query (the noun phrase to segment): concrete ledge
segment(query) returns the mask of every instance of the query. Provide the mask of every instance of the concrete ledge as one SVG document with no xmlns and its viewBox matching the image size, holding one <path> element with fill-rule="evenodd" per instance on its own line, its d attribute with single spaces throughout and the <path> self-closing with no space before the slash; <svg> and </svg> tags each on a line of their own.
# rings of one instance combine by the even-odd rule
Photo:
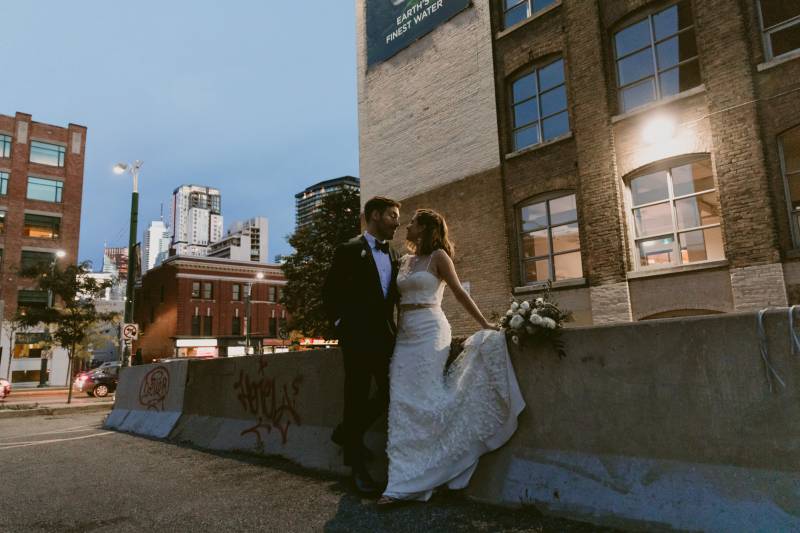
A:
<svg viewBox="0 0 800 533">
<path fill-rule="evenodd" d="M 0 419 L 44 415 L 49 416 L 63 414 L 97 412 L 102 412 L 110 410 L 113 406 L 113 402 L 106 402 L 102 403 L 95 403 L 87 405 L 63 406 L 48 406 L 26 409 L 0 409 Z"/>
</svg>

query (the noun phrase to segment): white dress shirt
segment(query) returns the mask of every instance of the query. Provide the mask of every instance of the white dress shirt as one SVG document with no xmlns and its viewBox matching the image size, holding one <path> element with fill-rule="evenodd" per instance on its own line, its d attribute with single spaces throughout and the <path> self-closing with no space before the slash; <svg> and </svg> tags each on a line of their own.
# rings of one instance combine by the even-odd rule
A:
<svg viewBox="0 0 800 533">
<path fill-rule="evenodd" d="M 374 260 L 377 267 L 383 293 L 385 298 L 387 297 L 391 280 L 392 268 L 390 255 L 376 248 L 376 237 L 365 231 L 364 235 L 371 249 Z"/>
</svg>

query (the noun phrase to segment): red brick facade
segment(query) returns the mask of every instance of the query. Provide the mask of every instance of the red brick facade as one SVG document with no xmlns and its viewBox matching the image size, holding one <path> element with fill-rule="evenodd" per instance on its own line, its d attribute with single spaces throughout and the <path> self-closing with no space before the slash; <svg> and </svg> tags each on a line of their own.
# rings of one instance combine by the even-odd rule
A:
<svg viewBox="0 0 800 533">
<path fill-rule="evenodd" d="M 2 283 L 3 317 L 9 317 L 16 312 L 18 289 L 32 288 L 34 282 L 17 277 L 23 250 L 55 253 L 60 249 L 66 253 L 63 263 L 74 263 L 79 260 L 78 256 L 86 137 L 87 129 L 83 126 L 71 124 L 66 128 L 31 121 L 30 114 L 16 113 L 15 117 L 0 115 L 0 134 L 11 138 L 11 158 L 5 158 L 0 150 L 0 171 L 9 173 L 7 193 L 0 196 L 0 209 L 6 212 L 4 233 L 0 236 L 2 247 Z M 23 236 L 25 213 L 61 218 L 58 238 L 40 238 Z M 64 183 L 60 202 L 41 201 L 27 198 L 28 176 L 54 180 Z M 63 166 L 53 166 L 30 161 L 31 141 L 39 141 L 64 147 Z"/>
<path fill-rule="evenodd" d="M 228 347 L 243 347 L 245 338 L 246 286 L 252 283 L 250 336 L 253 346 L 267 346 L 281 344 L 280 334 L 289 318 L 279 301 L 285 279 L 279 266 L 214 258 L 202 258 L 177 256 L 150 270 L 145 274 L 136 292 L 134 315 L 142 333 L 135 347 L 141 349 L 143 362 L 180 355 L 176 341 L 186 339 L 215 339 L 219 357 L 228 355 Z M 199 331 L 193 331 L 193 319 L 199 315 Z M 240 333 L 234 332 L 235 317 L 239 317 Z M 206 321 L 210 322 L 211 330 L 209 335 L 207 328 Z M 263 279 L 256 278 L 260 272 L 264 275 Z M 193 294 L 193 288 L 200 290 Z"/>
</svg>

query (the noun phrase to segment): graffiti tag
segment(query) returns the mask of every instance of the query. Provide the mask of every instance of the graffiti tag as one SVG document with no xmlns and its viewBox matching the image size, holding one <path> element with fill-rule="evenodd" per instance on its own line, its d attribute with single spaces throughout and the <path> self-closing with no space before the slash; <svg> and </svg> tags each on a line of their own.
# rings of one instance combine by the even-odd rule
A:
<svg viewBox="0 0 800 533">
<path fill-rule="evenodd" d="M 252 378 L 241 369 L 238 380 L 234 385 L 234 390 L 238 391 L 237 399 L 245 411 L 256 418 L 257 422 L 254 426 L 243 430 L 240 435 L 253 434 L 256 438 L 257 447 L 263 447 L 264 439 L 262 431 L 270 434 L 273 428 L 280 433 L 282 444 L 286 444 L 290 424 L 301 425 L 301 419 L 296 408 L 296 403 L 303 377 L 298 375 L 289 383 L 279 383 L 276 378 L 265 375 L 266 363 L 260 363 L 257 378 Z"/>
<path fill-rule="evenodd" d="M 147 373 L 144 377 L 141 384 L 139 394 L 139 403 L 148 410 L 163 411 L 165 408 L 165 402 L 168 394 L 170 378 L 168 369 L 163 366 L 158 366 Z"/>
</svg>

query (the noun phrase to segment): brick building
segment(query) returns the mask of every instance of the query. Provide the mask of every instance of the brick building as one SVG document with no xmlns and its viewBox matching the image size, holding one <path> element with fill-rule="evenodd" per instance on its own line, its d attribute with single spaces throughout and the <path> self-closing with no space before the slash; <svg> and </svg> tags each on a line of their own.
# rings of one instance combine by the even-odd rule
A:
<svg viewBox="0 0 800 533">
<path fill-rule="evenodd" d="M 250 343 L 254 352 L 269 351 L 274 347 L 286 344 L 283 334 L 288 317 L 279 301 L 286 282 L 279 265 L 206 257 L 174 256 L 145 273 L 137 290 L 134 314 L 142 332 L 133 349 L 141 349 L 142 360 L 146 362 L 165 357 L 226 356 L 245 355 L 247 323 L 246 324 L 248 287 L 252 288 L 250 299 Z"/>
<path fill-rule="evenodd" d="M 47 294 L 34 289 L 34 281 L 17 276 L 20 268 L 37 263 L 51 264 L 57 260 L 56 253 L 63 250 L 65 263 L 75 263 L 78 256 L 86 135 L 85 126 L 70 124 L 65 128 L 33 121 L 31 115 L 17 112 L 15 116 L 0 115 L 0 271 L 2 275 L 0 286 L 0 313 L 5 321 L 14 316 L 18 307 L 47 305 Z M 10 375 L 12 381 L 20 385 L 40 383 L 40 377 L 54 385 L 64 385 L 67 380 L 67 357 L 61 348 L 53 350 L 47 368 L 43 360 L 52 350 L 46 333 L 34 331 L 16 334 L 14 347 L 9 346 L 9 330 L 4 322 L 0 338 L 2 353 L 0 360 L 0 376 Z M 47 375 L 41 375 L 45 368 Z"/>
<path fill-rule="evenodd" d="M 510 295 L 535 295 L 549 278 L 556 298 L 575 313 L 578 324 L 599 324 L 662 317 L 728 312 L 800 303 L 800 229 L 798 225 L 800 162 L 800 3 L 763 0 L 648 1 L 640 0 L 476 0 L 383 62 L 367 62 L 369 9 L 387 9 L 375 0 L 358 0 L 360 170 L 364 200 L 378 193 L 401 200 L 406 221 L 417 207 L 433 207 L 447 216 L 456 245 L 456 267 L 483 311 L 503 311 Z M 475 327 L 448 294 L 445 304 L 456 330 L 469 331 Z"/>
</svg>

